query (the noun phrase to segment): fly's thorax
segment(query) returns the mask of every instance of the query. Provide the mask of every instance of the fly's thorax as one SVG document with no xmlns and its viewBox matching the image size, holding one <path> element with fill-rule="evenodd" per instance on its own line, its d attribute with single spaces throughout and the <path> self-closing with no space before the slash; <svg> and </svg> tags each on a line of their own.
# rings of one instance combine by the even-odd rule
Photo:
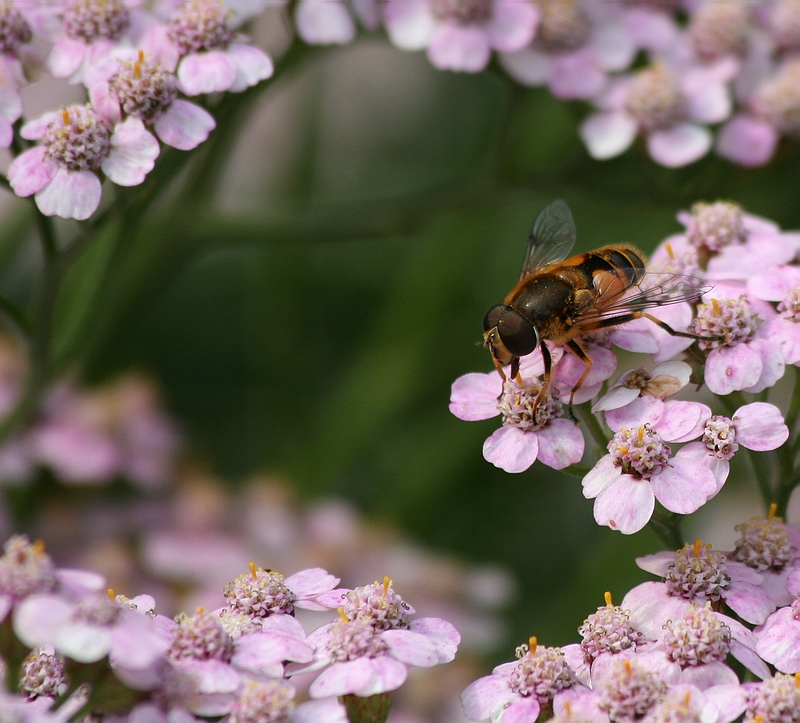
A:
<svg viewBox="0 0 800 723">
<path fill-rule="evenodd" d="M 579 277 L 570 274 L 576 278 L 563 278 L 561 273 L 539 273 L 520 284 L 507 298 L 506 303 L 531 323 L 538 332 L 540 338 L 551 339 L 564 326 L 572 310 L 574 294 Z"/>
</svg>

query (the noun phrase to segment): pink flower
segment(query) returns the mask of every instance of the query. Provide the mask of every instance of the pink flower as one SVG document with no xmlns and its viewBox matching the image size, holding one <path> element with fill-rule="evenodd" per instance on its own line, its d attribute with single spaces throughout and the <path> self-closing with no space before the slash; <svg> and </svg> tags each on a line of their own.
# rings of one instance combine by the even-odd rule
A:
<svg viewBox="0 0 800 723">
<path fill-rule="evenodd" d="M 518 661 L 501 664 L 494 669 L 491 675 L 479 679 L 468 686 L 462 694 L 461 701 L 465 716 L 471 721 L 498 720 L 501 712 L 504 720 L 537 720 L 543 706 L 551 703 L 561 692 L 573 687 L 577 682 L 560 648 L 539 646 L 535 638 L 531 638 L 530 646 L 520 646 Z"/>
<path fill-rule="evenodd" d="M 800 363 L 800 298 L 800 270 L 795 266 L 777 265 L 750 278 L 747 283 L 748 292 L 757 298 L 778 303 L 778 315 L 762 324 L 756 333 L 759 338 L 765 339 L 779 346 L 786 362 L 793 365 Z"/>
<path fill-rule="evenodd" d="M 168 24 L 156 26 L 147 31 L 141 40 L 141 47 L 166 69 L 177 73 L 181 90 L 189 96 L 222 91 L 240 92 L 273 74 L 273 62 L 263 51 L 241 41 L 229 22 L 227 9 L 222 0 L 187 0 L 178 9 Z"/>
<path fill-rule="evenodd" d="M 87 69 L 107 56 L 131 31 L 131 16 L 130 9 L 140 4 L 141 0 L 61 0 L 62 33 L 57 38 L 47 60 L 48 68 L 54 77 L 59 78 L 68 77 L 70 83 L 81 83 Z"/>
<path fill-rule="evenodd" d="M 664 403 L 654 397 L 646 396 L 637 399 L 625 407 L 606 412 L 606 421 L 616 433 L 608 446 L 608 452 L 583 479 L 583 491 L 586 498 L 595 498 L 594 515 L 597 522 L 629 535 L 643 528 L 652 516 L 656 499 L 668 510 L 682 515 L 694 512 L 716 493 L 716 482 L 713 474 L 704 464 L 680 450 L 673 456 L 668 442 L 686 442 L 699 436 L 710 413 L 708 408 L 700 403 L 671 401 Z"/>
<path fill-rule="evenodd" d="M 800 585 L 794 584 L 789 591 L 795 595 L 795 599 L 791 604 L 781 608 L 768 617 L 764 624 L 754 631 L 757 638 L 756 651 L 765 661 L 775 666 L 780 672 L 794 674 L 800 672 L 800 596 Z"/>
<path fill-rule="evenodd" d="M 725 553 L 711 549 L 710 545 L 703 546 L 699 540 L 693 545 L 688 544 L 676 552 L 662 552 L 636 559 L 641 568 L 664 578 L 662 582 L 645 582 L 629 591 L 621 603 L 622 608 L 630 611 L 632 624 L 650 638 L 655 639 L 667 620 L 676 620 L 684 614 L 692 602 L 703 605 L 709 600 L 712 604 L 724 603 L 744 621 L 755 624 L 762 624 L 775 607 L 769 596 L 759 586 L 762 576 L 744 564 L 729 559 Z"/>
<path fill-rule="evenodd" d="M 580 430 L 572 421 L 563 418 L 563 404 L 548 390 L 542 390 L 542 382 L 537 378 L 545 370 L 539 350 L 524 359 L 520 369 L 521 384 L 515 380 L 502 381 L 497 372 L 467 374 L 456 380 L 452 387 L 450 410 L 458 418 L 468 421 L 488 419 L 498 414 L 502 415 L 502 426 L 486 440 L 483 450 L 485 459 L 501 469 L 511 473 L 526 471 L 537 459 L 558 470 L 580 461 L 583 455 L 584 439 Z M 558 384 L 554 377 L 553 387 L 557 389 Z M 496 395 L 501 388 L 500 399 Z"/>
<path fill-rule="evenodd" d="M 608 81 L 608 73 L 625 70 L 636 55 L 637 46 L 627 27 L 623 17 L 608 6 L 558 0 L 544 0 L 538 3 L 541 17 L 536 36 L 531 44 L 517 51 L 500 55 L 500 62 L 512 78 L 525 85 L 532 86 L 547 85 L 554 96 L 561 99 L 591 99 L 603 91 Z"/>
<path fill-rule="evenodd" d="M 505 0 L 467 0 L 461 3 L 448 0 L 422 0 L 418 2 L 406 2 L 402 0 L 388 0 L 384 6 L 384 18 L 391 41 L 402 50 L 419 50 L 427 47 L 429 60 L 436 68 L 470 72 L 479 72 L 487 66 L 493 50 L 512 52 L 524 48 L 533 37 L 539 15 L 535 5 L 527 0 L 512 3 Z"/>
<path fill-rule="evenodd" d="M 214 118 L 206 110 L 195 104 L 178 98 L 178 84 L 176 76 L 145 56 L 143 51 L 129 52 L 109 57 L 101 74 L 97 68 L 93 74 L 94 83 L 90 88 L 90 97 L 94 108 L 112 123 L 118 123 L 128 117 L 133 117 L 152 127 L 156 135 L 166 144 L 182 150 L 191 150 L 207 139 L 209 132 L 215 128 Z"/>
<path fill-rule="evenodd" d="M 756 335 L 759 319 L 746 296 L 742 294 L 737 298 L 731 298 L 720 301 L 713 297 L 709 303 L 699 305 L 692 329 L 699 336 L 704 339 L 699 342 L 700 348 L 708 351 L 705 367 L 705 382 L 712 392 L 725 395 L 735 391 L 759 392 L 774 385 L 784 374 L 785 364 L 779 345 Z"/>
<path fill-rule="evenodd" d="M 710 66 L 697 66 L 684 69 L 672 69 L 663 64 L 656 64 L 615 83 L 599 101 L 600 112 L 592 115 L 582 124 L 580 133 L 591 155 L 598 159 L 607 159 L 623 153 L 633 142 L 639 132 L 646 134 L 649 154 L 656 162 L 668 167 L 680 167 L 696 161 L 710 150 L 713 137 L 704 124 L 719 122 L 727 118 L 731 111 L 731 101 L 726 85 L 736 71 L 736 64 L 724 60 Z"/>
<path fill-rule="evenodd" d="M 691 374 L 691 369 L 688 364 L 678 361 L 660 363 L 649 372 L 642 368 L 624 373 L 612 384 L 607 393 L 592 406 L 592 413 L 620 408 L 629 404 L 641 396 L 650 395 L 661 401 L 676 393 L 688 384 Z"/>
<path fill-rule="evenodd" d="M 729 475 L 730 462 L 740 445 L 757 452 L 773 450 L 784 444 L 789 436 L 789 431 L 778 408 L 771 404 L 759 402 L 741 406 L 731 418 L 719 415 L 712 416 L 706 421 L 702 439 L 687 445 L 682 449 L 684 453 L 704 462 L 715 475 L 718 492 Z"/>
<path fill-rule="evenodd" d="M 30 140 L 41 139 L 42 144 L 25 151 L 12 162 L 8 172 L 8 179 L 15 193 L 23 198 L 35 194 L 36 205 L 43 214 L 83 220 L 92 215 L 100 202 L 101 192 L 100 171 L 114 183 L 124 186 L 139 185 L 153 167 L 159 152 L 157 140 L 145 129 L 141 120 L 132 117 L 112 127 L 89 106 L 76 106 L 47 114 L 23 126 L 22 136 Z"/>
</svg>

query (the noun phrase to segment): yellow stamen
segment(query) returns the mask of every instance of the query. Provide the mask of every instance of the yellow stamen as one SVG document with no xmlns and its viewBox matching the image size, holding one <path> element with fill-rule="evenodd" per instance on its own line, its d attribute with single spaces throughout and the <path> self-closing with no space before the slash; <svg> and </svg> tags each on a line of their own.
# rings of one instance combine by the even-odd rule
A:
<svg viewBox="0 0 800 723">
<path fill-rule="evenodd" d="M 134 76 L 137 80 L 141 78 L 141 63 L 142 62 L 138 61 L 136 62 L 135 62 L 133 67 L 134 71 Z"/>
<path fill-rule="evenodd" d="M 721 314 L 721 308 L 719 303 L 717 299 L 713 297 L 712 302 L 712 304 L 714 316 L 720 316 Z"/>
<path fill-rule="evenodd" d="M 386 574 L 383 581 L 383 591 L 382 596 L 385 597 L 388 593 L 389 589 L 392 585 L 392 579 Z"/>
<path fill-rule="evenodd" d="M 564 701 L 563 706 L 564 711 L 566 715 L 566 717 L 570 717 L 572 716 L 571 705 L 569 701 L 567 700 L 568 701 Z"/>
<path fill-rule="evenodd" d="M 611 606 L 612 604 L 612 597 L 610 591 L 606 591 L 604 594 L 604 599 L 607 606 Z"/>
<path fill-rule="evenodd" d="M 691 692 L 687 691 L 685 695 L 684 701 L 684 705 L 688 708 L 691 698 Z"/>
<path fill-rule="evenodd" d="M 38 539 L 33 543 L 34 553 L 38 555 L 43 555 L 45 552 L 45 545 L 44 540 Z"/>
<path fill-rule="evenodd" d="M 629 453 L 629 449 L 627 447 L 623 446 L 624 447 L 620 447 L 620 452 L 622 455 L 626 455 Z"/>
<path fill-rule="evenodd" d="M 67 109 L 66 108 L 62 108 L 62 119 L 64 124 L 70 123 L 69 122 L 69 114 Z"/>
<path fill-rule="evenodd" d="M 254 561 L 250 561 L 249 564 L 249 568 L 251 577 L 254 581 L 257 580 L 256 566 L 255 565 Z"/>
<path fill-rule="evenodd" d="M 139 63 L 143 63 L 144 59 L 144 52 L 143 50 L 139 50 L 138 53 L 138 61 Z"/>
<path fill-rule="evenodd" d="M 800 688 L 800 672 L 796 672 L 798 673 L 795 673 L 795 686 L 796 688 Z"/>
<path fill-rule="evenodd" d="M 693 554 L 695 558 L 698 558 L 700 554 L 702 548 L 702 544 L 701 540 L 697 539 L 696 541 L 695 539 Z"/>
<path fill-rule="evenodd" d="M 538 646 L 538 638 L 535 636 L 531 636 L 529 639 L 529 652 L 531 656 L 535 653 Z"/>
<path fill-rule="evenodd" d="M 201 606 L 196 608 L 196 613 L 197 615 L 201 615 L 205 613 L 205 608 Z"/>
<path fill-rule="evenodd" d="M 675 257 L 673 249 L 671 245 L 672 244 L 667 243 L 664 247 L 668 255 L 671 260 L 674 260 Z"/>
<path fill-rule="evenodd" d="M 632 672 L 632 667 L 630 661 L 626 659 L 623 663 L 627 675 L 631 676 L 633 671 Z"/>
<path fill-rule="evenodd" d="M 778 507 L 777 503 L 771 503 L 768 514 L 768 519 L 772 521 L 775 517 L 777 511 L 777 507 Z"/>
<path fill-rule="evenodd" d="M 637 432 L 638 442 L 640 445 L 643 443 L 644 431 L 645 433 L 644 427 L 639 427 Z"/>
<path fill-rule="evenodd" d="M 113 588 L 109 588 L 107 591 L 108 597 L 113 601 L 115 598 L 115 592 Z"/>
<path fill-rule="evenodd" d="M 346 623 L 350 622 L 348 618 L 345 613 L 344 609 L 340 606 L 337 610 L 337 611 L 342 621 Z"/>
</svg>

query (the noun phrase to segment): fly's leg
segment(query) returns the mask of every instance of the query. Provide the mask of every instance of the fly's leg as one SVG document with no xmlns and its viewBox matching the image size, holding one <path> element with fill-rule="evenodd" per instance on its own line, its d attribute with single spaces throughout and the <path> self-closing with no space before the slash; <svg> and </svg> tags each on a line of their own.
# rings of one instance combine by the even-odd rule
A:
<svg viewBox="0 0 800 723">
<path fill-rule="evenodd" d="M 585 364 L 585 368 L 581 376 L 577 382 L 572 388 L 569 400 L 568 413 L 571 419 L 578 425 L 578 421 L 573 412 L 573 402 L 575 394 L 582 386 L 587 378 L 592 368 L 593 360 L 574 339 L 567 342 L 568 348 Z"/>
<path fill-rule="evenodd" d="M 552 376 L 552 358 L 549 350 L 543 339 L 540 343 L 540 348 L 544 365 L 544 379 L 541 387 L 532 407 L 532 417 L 535 422 L 536 419 L 536 412 L 542 399 L 549 387 Z"/>
</svg>

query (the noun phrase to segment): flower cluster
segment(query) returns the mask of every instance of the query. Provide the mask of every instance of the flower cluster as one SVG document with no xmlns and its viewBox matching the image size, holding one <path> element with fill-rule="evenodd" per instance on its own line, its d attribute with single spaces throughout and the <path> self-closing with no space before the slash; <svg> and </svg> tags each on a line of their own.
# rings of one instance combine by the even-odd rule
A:
<svg viewBox="0 0 800 723">
<path fill-rule="evenodd" d="M 584 122 L 579 133 L 593 158 L 606 159 L 624 152 L 638 136 L 644 136 L 650 156 L 662 166 L 679 167 L 694 162 L 714 148 L 719 155 L 744 166 L 759 166 L 770 160 L 781 137 L 797 138 L 800 131 L 800 62 L 796 59 L 800 41 L 800 13 L 794 0 L 703 0 L 691 3 L 643 0 L 610 3 L 605 0 L 387 0 L 379 13 L 374 2 L 353 3 L 359 21 L 370 30 L 382 21 L 392 43 L 402 50 L 426 50 L 431 64 L 440 69 L 475 72 L 485 69 L 495 51 L 503 68 L 515 81 L 528 86 L 546 86 L 557 99 L 588 101 L 595 109 Z M 301 0 L 295 17 L 298 34 L 308 43 L 348 43 L 356 36 L 356 25 L 342 1 Z M 711 127 L 720 127 L 716 142 Z"/>
<path fill-rule="evenodd" d="M 779 408 L 766 400 L 770 389 L 784 376 L 787 366 L 800 364 L 798 235 L 784 232 L 769 221 L 748 215 L 732 202 L 697 203 L 690 212 L 678 214 L 685 231 L 668 238 L 655 251 L 643 283 L 676 284 L 698 290 L 694 298 L 686 292 L 655 309 L 650 316 L 612 327 L 601 337 L 579 338 L 586 355 L 594 361 L 581 387 L 574 391 L 585 365 L 576 355 L 548 342 L 554 368 L 549 385 L 541 378 L 544 370 L 540 349 L 522 359 L 516 379 L 502 381 L 499 372 L 466 374 L 453 384 L 450 409 L 460 419 L 477 420 L 502 415 L 502 426 L 484 444 L 485 459 L 508 472 L 523 472 L 537 459 L 558 470 L 580 463 L 586 454 L 583 432 L 565 414 L 564 405 L 598 398 L 584 414 L 597 417 L 590 426 L 598 453 L 605 452 L 583 478 L 583 494 L 593 501 L 596 522 L 629 535 L 641 529 L 650 521 L 658 502 L 668 512 L 683 515 L 696 511 L 721 490 L 730 472 L 730 461 L 743 449 L 756 453 L 779 449 L 791 435 Z M 602 387 L 615 371 L 616 358 L 609 348 L 612 344 L 626 350 L 651 355 L 658 365 L 625 372 L 602 394 Z M 671 398 L 687 386 L 691 379 L 717 396 L 699 401 Z M 788 500 L 786 480 L 762 480 L 772 494 Z M 642 293 L 637 285 L 629 294 Z M 671 359 L 683 353 L 685 361 Z"/>
<path fill-rule="evenodd" d="M 269 77 L 273 71 L 272 59 L 236 31 L 248 15 L 235 13 L 221 0 L 188 0 L 179 4 L 163 2 L 146 11 L 137 0 L 61 0 L 45 3 L 8 1 L 0 8 L 0 71 L 0 147 L 14 147 L 15 157 L 8 170 L 8 181 L 14 193 L 22 197 L 34 196 L 41 214 L 83 220 L 93 215 L 100 203 L 104 178 L 119 186 L 139 186 L 154 166 L 162 144 L 189 151 L 204 141 L 215 126 L 214 118 L 204 107 L 186 99 L 212 93 L 239 92 Z M 28 82 L 23 68 L 37 63 L 54 77 L 84 86 L 87 103 L 66 106 L 21 124 L 17 138 L 14 124 L 25 115 L 19 89 Z M 49 48 L 42 59 L 32 49 Z"/>
<path fill-rule="evenodd" d="M 350 590 L 338 588 L 339 579 L 316 567 L 286 577 L 250 563 L 250 569 L 224 587 L 225 606 L 212 612 L 202 609 L 170 619 L 156 612 L 154 598 L 145 594 L 131 599 L 106 590 L 103 576 L 87 571 L 57 569 L 40 544 L 19 535 L 8 540 L 0 564 L 0 614 L 14 634 L 4 638 L 2 655 L 6 665 L 6 680 L 19 680 L 19 695 L 3 692 L 3 711 L 20 710 L 20 720 L 49 721 L 88 704 L 100 721 L 113 713 L 115 720 L 196 720 L 195 716 L 224 716 L 229 723 L 248 721 L 348 723 L 346 708 L 337 696 L 361 698 L 381 697 L 403 685 L 409 667 L 430 667 L 453 660 L 460 638 L 454 627 L 440 618 L 412 618 L 414 610 L 395 592 L 390 579 Z M 338 608 L 338 619 L 308 635 L 294 615 L 295 610 L 333 611 Z M 87 684 L 71 689 L 71 679 L 94 679 L 82 668 L 102 661 L 111 668 L 118 688 Z M 310 701 L 297 703 L 298 687 L 291 677 L 296 672 L 325 669 L 309 686 Z M 18 671 L 8 667 L 23 646 L 27 650 Z M 130 689 L 124 697 L 118 686 Z"/>
<path fill-rule="evenodd" d="M 95 485 L 107 483 L 121 477 L 142 488 L 151 490 L 165 486 L 176 468 L 179 440 L 176 426 L 159 407 L 157 393 L 152 382 L 142 376 L 128 375 L 93 391 L 80 389 L 68 379 L 54 386 L 46 395 L 33 423 L 8 440 L 0 450 L 0 482 L 5 485 L 18 485 L 32 481 L 39 469 L 47 469 L 61 482 L 68 485 Z M 0 415 L 9 414 L 17 402 L 23 381 L 22 364 L 16 347 L 3 336 L 0 340 Z"/>
<path fill-rule="evenodd" d="M 796 720 L 800 706 L 800 556 L 800 531 L 771 514 L 768 518 L 754 518 L 736 528 L 741 534 L 732 552 L 717 551 L 699 541 L 674 552 L 659 553 L 638 560 L 641 568 L 662 576 L 661 582 L 646 582 L 629 591 L 619 606 L 612 605 L 610 593 L 606 593 L 606 604 L 590 615 L 580 628 L 581 642 L 554 649 L 538 646 L 535 638 L 518 650 L 518 661 L 497 666 L 492 674 L 473 682 L 462 694 L 463 711 L 471 721 L 535 720 L 544 709 L 553 720 L 599 723 L 628 723 L 632 721 L 705 721 L 711 723 L 731 723 L 744 713 L 746 722 L 779 723 Z M 745 669 L 751 682 L 740 682 L 737 670 Z"/>
</svg>

